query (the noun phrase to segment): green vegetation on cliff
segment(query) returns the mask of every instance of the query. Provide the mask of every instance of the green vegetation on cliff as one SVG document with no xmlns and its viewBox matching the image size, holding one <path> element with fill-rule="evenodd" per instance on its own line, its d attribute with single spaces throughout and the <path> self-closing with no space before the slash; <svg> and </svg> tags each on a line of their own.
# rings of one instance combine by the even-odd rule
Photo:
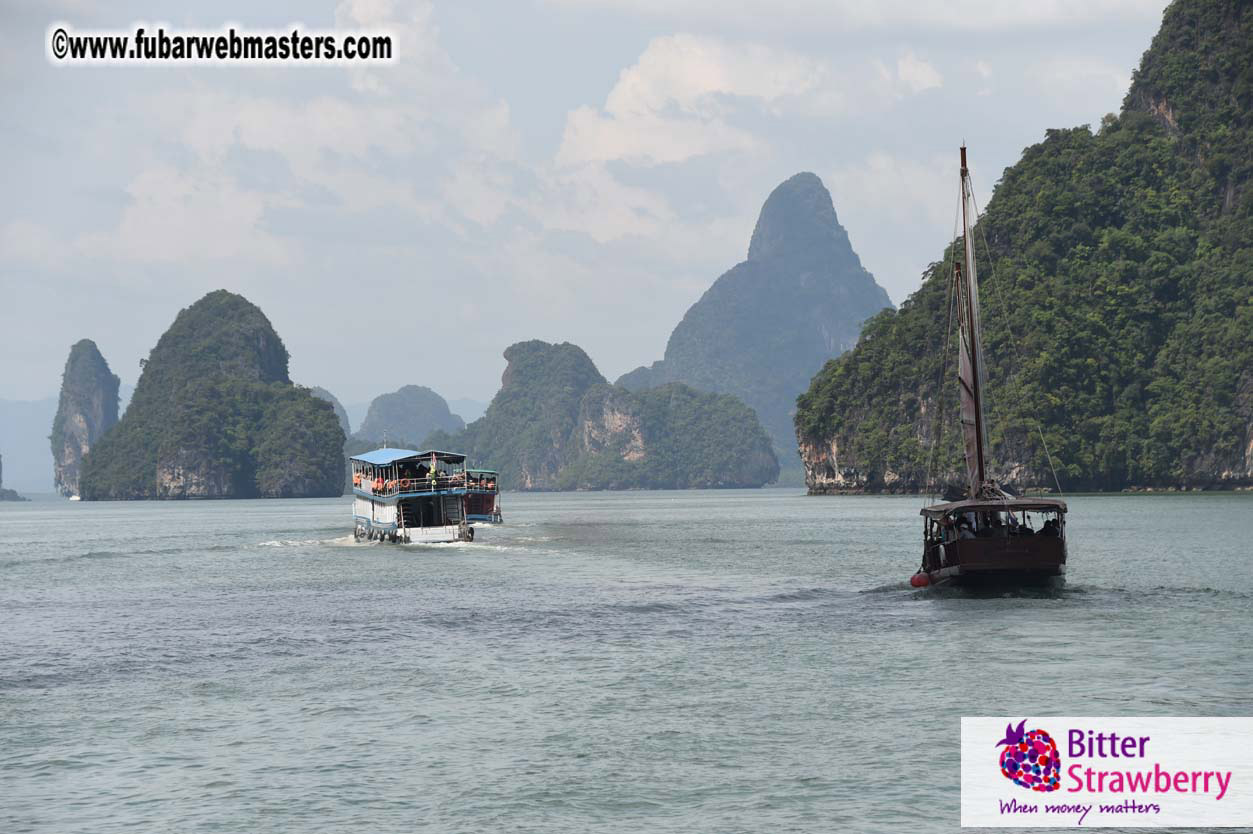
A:
<svg viewBox="0 0 1253 834">
<path fill-rule="evenodd" d="M 699 392 L 678 383 L 639 393 L 608 384 L 585 353 L 575 345 L 532 341 L 511 345 L 504 354 L 508 362 L 501 388 L 483 416 L 457 435 L 436 431 L 422 446 L 465 452 L 473 464 L 498 469 L 505 489 L 567 489 L 755 487 L 776 479 L 779 469 L 767 435 L 753 411 L 734 397 Z"/>
<path fill-rule="evenodd" d="M 1053 485 L 1036 425 L 1041 426 L 1064 489 L 1117 489 L 1132 486 L 1231 486 L 1253 483 L 1253 206 L 1250 108 L 1253 103 L 1253 5 L 1215 0 L 1180 0 L 1167 9 L 1162 28 L 1144 58 L 1119 116 L 1107 116 L 1099 129 L 1052 130 L 1003 175 L 976 233 L 991 394 L 989 413 L 994 466 L 999 477 L 1020 485 Z M 924 482 L 945 341 L 947 269 L 942 262 L 929 269 L 921 289 L 897 311 L 886 311 L 868 322 L 856 349 L 826 365 L 798 401 L 796 428 L 811 488 L 917 488 Z M 959 457 L 954 383 L 946 378 L 939 410 L 947 430 L 940 469 L 955 474 Z"/>
<path fill-rule="evenodd" d="M 309 390 L 314 396 L 324 400 L 331 404 L 342 430 L 346 436 L 351 434 L 350 421 L 346 410 L 340 401 L 331 392 L 324 388 L 317 386 L 313 386 Z"/>
<path fill-rule="evenodd" d="M 607 443 L 583 442 L 571 462 L 561 470 L 555 482 L 558 489 L 666 489 L 756 487 L 776 478 L 779 470 L 766 433 L 753 410 L 733 396 L 704 393 L 677 382 L 634 394 L 605 384 L 589 390 L 582 400 L 580 413 L 584 439 L 593 433 L 597 426 L 613 425 L 613 414 L 627 414 L 638 430 L 610 433 Z M 645 453 L 637 454 L 637 435 Z M 624 399 L 628 402 L 604 402 L 608 398 Z"/>
<path fill-rule="evenodd" d="M 213 497 L 294 497 L 340 495 L 343 487 L 343 433 L 331 404 L 290 383 L 287 351 L 262 311 L 242 297 L 219 289 L 181 312 L 143 364 L 143 371 L 125 416 L 85 457 L 81 493 L 86 500 Z"/>
</svg>

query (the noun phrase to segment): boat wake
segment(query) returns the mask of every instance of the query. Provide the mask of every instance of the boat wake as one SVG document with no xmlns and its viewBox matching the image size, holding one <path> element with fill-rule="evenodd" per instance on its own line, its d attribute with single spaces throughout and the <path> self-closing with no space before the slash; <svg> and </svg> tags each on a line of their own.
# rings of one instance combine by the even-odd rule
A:
<svg viewBox="0 0 1253 834">
<path fill-rule="evenodd" d="M 272 540 L 260 542 L 255 546 L 280 548 L 287 547 L 305 547 L 328 544 L 332 545 L 353 544 L 354 540 L 352 534 L 330 539 L 294 539 Z"/>
</svg>

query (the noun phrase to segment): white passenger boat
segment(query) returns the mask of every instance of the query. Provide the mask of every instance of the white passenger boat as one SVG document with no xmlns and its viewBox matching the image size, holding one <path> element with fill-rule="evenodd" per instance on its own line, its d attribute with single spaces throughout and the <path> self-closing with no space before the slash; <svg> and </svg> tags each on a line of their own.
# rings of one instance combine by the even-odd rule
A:
<svg viewBox="0 0 1253 834">
<path fill-rule="evenodd" d="M 474 541 L 475 526 L 502 523 L 497 471 L 466 468 L 466 455 L 436 450 L 419 451 L 383 448 L 352 457 L 354 535 L 359 540 L 424 543 Z"/>
</svg>

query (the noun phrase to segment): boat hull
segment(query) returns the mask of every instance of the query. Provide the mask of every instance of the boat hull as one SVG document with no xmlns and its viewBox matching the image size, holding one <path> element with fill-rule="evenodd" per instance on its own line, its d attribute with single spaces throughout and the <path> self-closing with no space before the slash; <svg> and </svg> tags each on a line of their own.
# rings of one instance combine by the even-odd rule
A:
<svg viewBox="0 0 1253 834">
<path fill-rule="evenodd" d="M 927 556 L 927 573 L 932 584 L 997 587 L 1057 585 L 1065 576 L 1066 550 L 1064 539 L 1040 536 L 1008 536 L 997 538 L 981 538 L 952 541 L 938 546 Z"/>
<path fill-rule="evenodd" d="M 356 540 L 424 544 L 449 543 L 474 540 L 474 528 L 469 525 L 444 525 L 398 528 L 393 525 L 385 525 L 371 524 L 368 519 L 358 518 L 354 534 Z"/>
</svg>

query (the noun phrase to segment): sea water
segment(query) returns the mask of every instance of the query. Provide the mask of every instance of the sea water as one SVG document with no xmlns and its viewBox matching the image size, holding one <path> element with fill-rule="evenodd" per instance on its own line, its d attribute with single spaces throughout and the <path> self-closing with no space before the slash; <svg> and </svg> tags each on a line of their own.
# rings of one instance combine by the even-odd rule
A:
<svg viewBox="0 0 1253 834">
<path fill-rule="evenodd" d="M 323 832 L 482 831 L 605 832 L 955 831 L 960 715 L 1253 715 L 1253 494 L 1071 497 L 1068 583 L 1061 591 L 983 596 L 907 587 L 921 556 L 920 499 L 888 497 L 808 498 L 789 490 L 517 495 L 504 496 L 505 526 L 481 530 L 475 543 L 421 547 L 353 542 L 347 500 L 102 503 L 42 501 L 0 507 L 0 832 Z"/>
</svg>

